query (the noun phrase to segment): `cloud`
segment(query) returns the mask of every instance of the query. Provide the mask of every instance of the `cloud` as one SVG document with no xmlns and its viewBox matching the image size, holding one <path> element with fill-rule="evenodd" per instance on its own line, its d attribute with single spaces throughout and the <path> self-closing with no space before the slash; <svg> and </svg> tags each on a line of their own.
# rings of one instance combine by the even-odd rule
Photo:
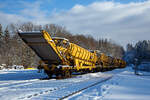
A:
<svg viewBox="0 0 150 100">
<path fill-rule="evenodd" d="M 45 18 L 49 15 L 47 15 L 47 11 L 45 11 L 41 9 L 40 10 L 40 6 L 44 3 L 41 1 L 37 1 L 33 3 L 24 2 L 25 9 L 24 7 L 24 9 L 20 11 L 20 14 L 30 21 L 31 21 L 37 24 L 42 24 L 46 23 L 47 18 Z"/>
<path fill-rule="evenodd" d="M 0 13 L 0 24 L 4 25 L 5 26 L 11 23 L 17 23 L 25 21 L 28 21 L 22 16 L 21 16 L 14 14 L 8 14 L 1 12 Z"/>
<path fill-rule="evenodd" d="M 96 2 L 86 6 L 80 5 L 75 5 L 73 8 L 66 12 L 59 13 L 55 15 L 53 15 L 51 22 L 63 25 L 67 27 L 67 29 L 74 33 L 89 34 L 93 35 L 96 38 L 109 38 L 115 41 L 124 46 L 128 43 L 132 43 L 135 44 L 138 40 L 142 40 L 147 39 L 145 40 L 150 40 L 150 28 L 149 30 L 150 22 L 150 13 L 149 15 L 150 7 L 150 1 L 146 1 L 144 2 L 140 2 L 124 4 L 119 3 L 115 2 Z"/>
<path fill-rule="evenodd" d="M 43 24 L 52 23 L 64 26 L 72 33 L 77 34 L 89 34 L 93 35 L 96 39 L 101 38 L 108 38 L 114 40 L 115 42 L 120 44 L 124 46 L 128 43 L 131 43 L 136 44 L 134 43 L 140 40 L 150 40 L 150 28 L 149 30 L 150 22 L 150 13 L 149 15 L 150 7 L 150 1 L 138 2 L 133 2 L 125 4 L 110 1 L 100 2 L 95 2 L 91 4 L 85 6 L 77 4 L 71 8 L 71 9 L 59 12 L 45 10 L 41 9 L 41 5 L 44 3 L 39 0 L 33 3 L 31 3 L 23 2 L 24 8 L 25 9 L 20 10 L 18 14 L 9 14 L 1 12 L 0 13 L 0 23 L 14 23 L 20 21 L 31 21 L 34 23 L 39 24 Z"/>
<path fill-rule="evenodd" d="M 14 13 L 10 12 L 12 13 L 7 12 L 3 13 L 5 12 L 0 11 L 0 23 L 4 25 L 5 26 L 11 23 L 28 22 L 29 22 L 29 21 L 34 23 L 37 24 L 44 24 L 48 21 L 47 20 L 46 16 L 49 16 L 45 13 L 47 13 L 47 11 L 42 11 L 44 10 L 40 9 L 40 7 L 43 3 L 42 1 L 38 0 L 35 2 L 32 3 L 30 2 L 21 1 L 17 2 L 16 1 L 17 5 L 13 5 L 12 9 L 14 9 L 17 11 Z M 6 4 L 3 3 L 3 5 L 6 5 L 3 7 L 8 7 L 7 10 L 9 10 L 12 8 L 7 6 L 10 6 L 8 2 L 4 3 Z M 23 9 L 18 9 L 21 8 Z"/>
</svg>

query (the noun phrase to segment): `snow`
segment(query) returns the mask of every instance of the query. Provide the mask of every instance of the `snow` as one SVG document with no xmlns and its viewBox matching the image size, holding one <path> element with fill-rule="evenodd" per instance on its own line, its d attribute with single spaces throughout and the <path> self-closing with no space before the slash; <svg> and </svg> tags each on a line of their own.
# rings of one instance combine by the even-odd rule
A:
<svg viewBox="0 0 150 100">
<path fill-rule="evenodd" d="M 150 72 L 150 62 L 143 62 L 145 61 L 141 62 L 142 63 L 138 66 L 137 67 L 139 70 L 148 71 Z"/>
<path fill-rule="evenodd" d="M 106 81 L 89 88 L 82 91 L 74 95 L 67 98 L 66 100 L 149 100 L 150 98 L 150 73 L 146 72 L 139 72 L 139 76 L 135 75 L 134 72 L 131 67 L 126 67 L 128 68 L 120 69 L 116 69 L 112 71 L 104 72 L 92 73 L 81 75 L 76 76 L 68 79 L 62 79 L 58 80 L 54 79 L 46 80 L 40 80 L 40 78 L 44 78 L 48 76 L 47 75 L 43 73 L 37 73 L 37 70 L 24 70 L 26 69 L 18 70 L 0 70 L 0 99 L 3 100 L 11 100 L 9 99 L 18 100 L 48 100 L 46 99 L 55 100 L 61 98 L 80 89 L 84 88 L 94 83 L 103 81 L 104 80 L 110 77 L 112 77 L 112 78 Z"/>
<path fill-rule="evenodd" d="M 0 98 L 3 100 L 10 100 L 10 98 L 13 98 L 13 100 L 28 99 L 36 100 L 39 99 L 39 100 L 47 98 L 56 99 L 60 98 L 64 96 L 65 96 L 71 92 L 75 91 L 78 89 L 85 87 L 94 82 L 100 81 L 106 78 L 112 76 L 110 75 L 104 75 L 101 73 L 97 73 L 97 75 L 94 73 L 82 75 L 77 76 L 79 77 L 74 77 L 69 79 L 55 80 L 57 79 L 43 80 L 39 80 L 40 78 L 44 78 L 48 76 L 43 73 L 37 73 L 37 70 L 3 70 L 1 71 L 0 72 Z"/>
<path fill-rule="evenodd" d="M 73 96 L 67 99 L 74 100 L 74 99 L 77 100 L 150 100 L 150 81 L 150 73 L 145 73 L 144 76 L 141 72 L 140 74 L 141 74 L 140 76 L 134 75 L 134 73 L 132 69 L 131 68 L 127 68 L 123 71 L 119 73 L 114 73 L 119 71 L 117 70 L 111 71 L 115 74 L 112 79 L 111 79 L 106 82 L 100 84 L 94 87 L 92 87 L 82 92 L 77 95 Z M 106 73 L 110 73 L 112 72 L 108 72 Z"/>
</svg>

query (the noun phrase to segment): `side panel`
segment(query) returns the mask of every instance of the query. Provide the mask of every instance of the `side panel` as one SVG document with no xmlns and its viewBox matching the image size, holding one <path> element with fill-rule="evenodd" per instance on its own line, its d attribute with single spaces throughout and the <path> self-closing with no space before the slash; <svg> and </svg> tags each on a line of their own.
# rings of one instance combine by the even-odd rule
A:
<svg viewBox="0 0 150 100">
<path fill-rule="evenodd" d="M 61 64 L 62 60 L 61 62 L 61 59 L 55 51 L 53 47 L 47 42 L 43 36 L 44 35 L 40 32 L 20 32 L 18 33 L 19 35 L 26 44 L 31 48 L 32 48 L 35 53 L 44 61 L 48 61 L 49 64 Z"/>
</svg>

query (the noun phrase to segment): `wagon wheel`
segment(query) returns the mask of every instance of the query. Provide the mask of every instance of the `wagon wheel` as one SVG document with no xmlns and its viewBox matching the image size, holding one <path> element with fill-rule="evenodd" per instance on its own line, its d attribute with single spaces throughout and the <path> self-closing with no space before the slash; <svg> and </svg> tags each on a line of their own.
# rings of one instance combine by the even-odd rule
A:
<svg viewBox="0 0 150 100">
<path fill-rule="evenodd" d="M 56 74 L 56 79 L 61 79 L 62 78 L 62 74 Z"/>
<path fill-rule="evenodd" d="M 48 71 L 45 70 L 44 72 L 47 74 L 49 79 L 53 78 L 52 77 L 52 73 Z"/>
<path fill-rule="evenodd" d="M 71 73 L 70 70 L 65 70 L 63 73 L 63 77 L 66 78 L 70 78 L 71 77 Z"/>
</svg>

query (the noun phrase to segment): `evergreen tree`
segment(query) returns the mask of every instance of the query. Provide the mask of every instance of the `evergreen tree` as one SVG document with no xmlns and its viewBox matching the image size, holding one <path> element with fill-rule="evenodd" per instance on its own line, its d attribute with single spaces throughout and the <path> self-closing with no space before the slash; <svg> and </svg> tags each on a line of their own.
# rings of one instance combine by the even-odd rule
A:
<svg viewBox="0 0 150 100">
<path fill-rule="evenodd" d="M 5 39 L 5 43 L 8 44 L 10 39 L 10 34 L 8 29 L 8 25 L 5 30 L 4 39 Z"/>
<path fill-rule="evenodd" d="M 0 23 L 0 40 L 3 36 L 2 25 Z"/>
<path fill-rule="evenodd" d="M 127 47 L 127 52 L 129 52 L 135 49 L 134 48 L 132 45 L 133 44 L 127 44 L 126 49 Z"/>
</svg>

